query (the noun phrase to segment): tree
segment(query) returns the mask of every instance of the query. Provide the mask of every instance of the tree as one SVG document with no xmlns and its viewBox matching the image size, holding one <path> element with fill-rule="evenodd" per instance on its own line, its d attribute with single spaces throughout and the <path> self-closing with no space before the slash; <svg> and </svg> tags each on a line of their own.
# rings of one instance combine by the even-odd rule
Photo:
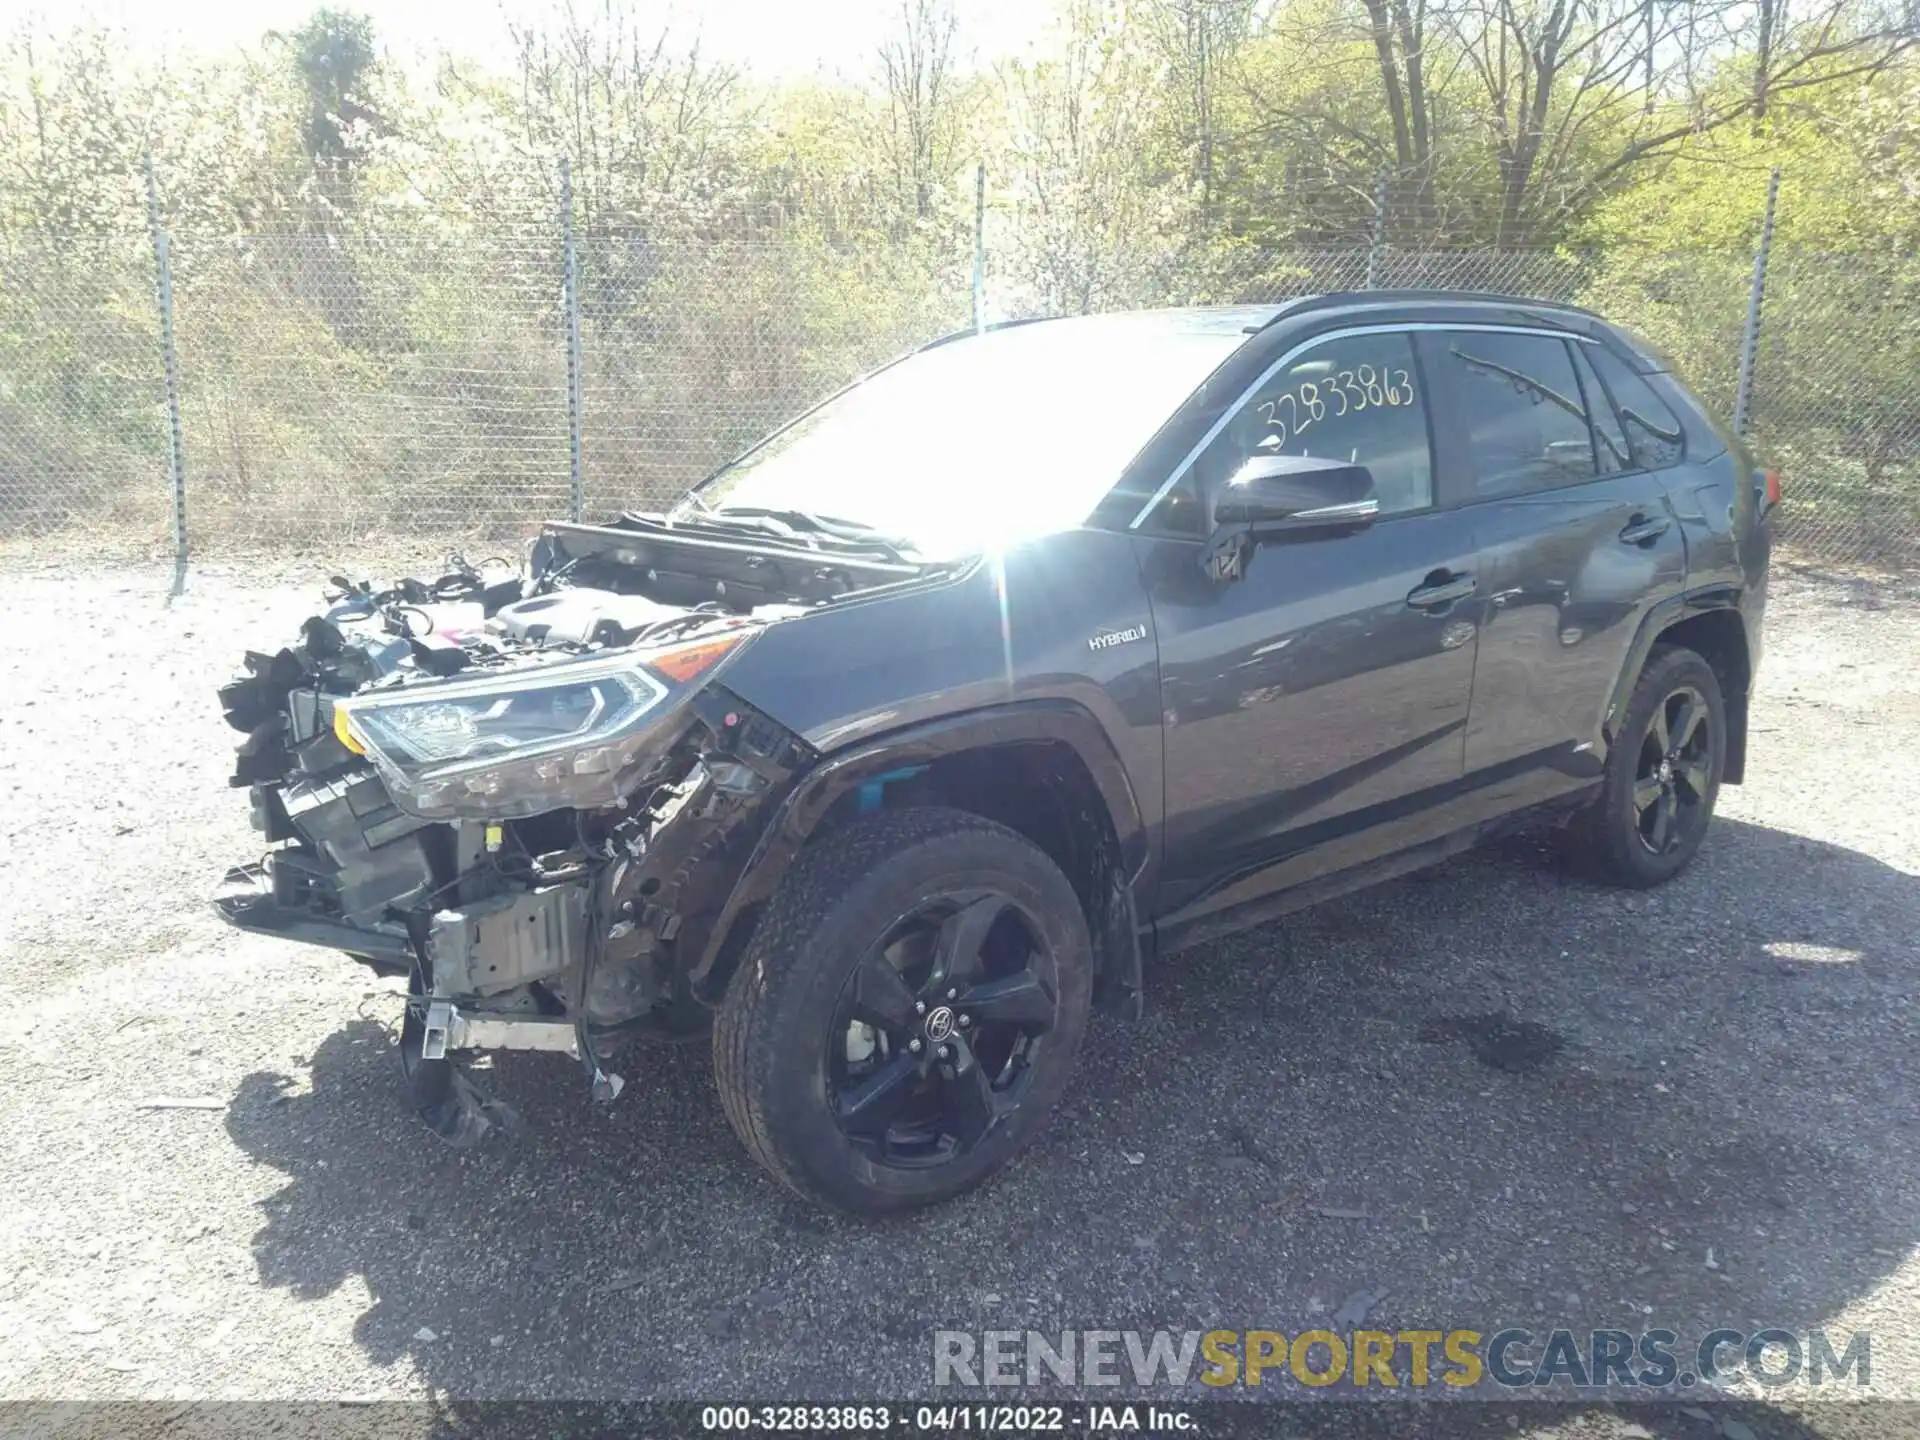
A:
<svg viewBox="0 0 1920 1440">
<path fill-rule="evenodd" d="M 354 208 L 357 171 L 366 154 L 369 140 L 388 128 L 367 94 L 377 63 L 372 24 L 366 16 L 321 7 L 298 29 L 283 37 L 306 102 L 300 134 L 324 204 L 337 214 L 350 214 Z"/>
<path fill-rule="evenodd" d="M 1001 80 L 1009 133 L 1006 159 L 1016 211 L 1013 250 L 1005 269 L 1044 308 L 1073 312 L 1182 298 L 1204 281 L 1198 268 L 1184 264 L 1201 230 L 1187 185 L 1163 183 L 1170 166 L 1161 143 L 1168 130 L 1160 63 L 1138 30 L 1131 30 L 1096 0 L 1070 0 L 1062 13 L 1060 38 L 1054 59 L 1003 66 Z"/>
<path fill-rule="evenodd" d="M 610 0 L 588 12 L 565 0 L 546 24 L 511 22 L 512 73 L 500 78 L 448 60 L 441 76 L 441 101 L 462 111 L 453 128 L 460 139 L 433 158 L 453 179 L 461 200 L 494 224 L 544 222 L 558 201 L 557 160 L 570 157 L 576 224 L 583 238 L 681 233 L 699 225 L 737 187 L 736 148 L 742 118 L 735 107 L 738 77 L 731 69 L 707 62 L 697 44 L 681 48 L 669 27 L 645 24 L 630 0 Z"/>
<path fill-rule="evenodd" d="M 1356 0 L 1291 5 L 1273 18 L 1268 32 L 1299 66 L 1315 66 L 1363 42 L 1370 52 L 1375 107 L 1355 124 L 1345 95 L 1321 88 L 1313 105 L 1277 122 L 1299 134 L 1335 135 L 1377 155 L 1399 198 L 1412 200 L 1421 239 L 1463 238 L 1509 245 L 1552 243 L 1601 201 L 1629 186 L 1638 172 L 1744 116 L 1760 116 L 1780 93 L 1879 74 L 1920 41 L 1909 18 L 1875 0 Z M 1724 83 L 1730 67 L 1751 75 L 1744 87 Z"/>
<path fill-rule="evenodd" d="M 1403 169 L 1412 174 L 1423 171 L 1431 155 L 1430 111 L 1424 76 L 1427 6 L 1424 0 L 1364 0 L 1371 40 L 1378 60 L 1383 93 L 1391 122 L 1396 152 Z"/>
<path fill-rule="evenodd" d="M 1217 158 L 1217 127 L 1221 73 L 1248 32 L 1253 12 L 1253 0 L 1162 0 L 1141 7 L 1140 17 L 1169 66 L 1187 112 L 1184 140 L 1192 155 L 1192 176 L 1200 191 L 1200 209 L 1203 223 L 1213 222 L 1218 179 Z"/>
<path fill-rule="evenodd" d="M 1484 14 L 1449 15 L 1450 34 L 1467 58 L 1467 72 L 1479 82 L 1500 179 L 1497 241 L 1518 242 L 1552 230 L 1622 183 L 1632 170 L 1747 115 L 1763 115 L 1769 95 L 1832 84 L 1882 70 L 1920 39 L 1866 0 L 1763 0 L 1754 7 L 1714 0 L 1596 0 L 1494 0 Z M 1716 83 L 1722 67 L 1739 50 L 1751 24 L 1767 36 L 1755 51 L 1755 78 L 1751 94 L 1731 93 Z"/>
<path fill-rule="evenodd" d="M 902 217 L 922 222 L 932 219 L 936 187 L 951 174 L 964 124 L 956 103 L 957 86 L 952 49 L 957 23 L 951 0 L 901 0 L 898 26 L 878 52 L 886 107 L 885 151 L 894 176 Z"/>
</svg>

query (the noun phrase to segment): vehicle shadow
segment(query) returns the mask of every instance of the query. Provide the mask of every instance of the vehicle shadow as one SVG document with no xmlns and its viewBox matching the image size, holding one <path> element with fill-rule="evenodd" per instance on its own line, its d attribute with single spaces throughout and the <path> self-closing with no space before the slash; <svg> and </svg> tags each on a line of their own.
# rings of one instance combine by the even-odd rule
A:
<svg viewBox="0 0 1920 1440">
<path fill-rule="evenodd" d="M 1151 974 L 1144 1022 L 1097 1021 L 1066 1107 L 1023 1163 L 995 1185 L 935 1212 L 875 1226 L 818 1215 L 788 1200 L 749 1163 L 720 1116 L 704 1044 L 623 1057 L 629 1090 L 611 1109 L 591 1107 L 575 1068 L 551 1057 L 504 1056 L 493 1081 L 525 1124 L 469 1152 L 448 1151 L 406 1112 L 386 1032 L 371 1021 L 348 1025 L 312 1056 L 310 1085 L 267 1071 L 246 1077 L 227 1115 L 234 1144 L 285 1175 L 252 1242 L 261 1283 L 310 1298 L 361 1284 L 371 1297 L 354 1337 L 376 1363 L 410 1360 L 437 1391 L 474 1398 L 881 1397 L 929 1393 L 935 1329 L 1280 1329 L 1363 1323 L 1384 1328 L 1672 1328 L 1688 1343 L 1708 1330 L 1838 1326 L 1920 1239 L 1920 1137 L 1912 1018 L 1920 881 L 1856 851 L 1722 818 L 1692 871 L 1662 891 L 1628 895 L 1574 880 L 1531 838 L 1510 839 L 1436 870 L 1177 957 Z M 1422 1433 L 1509 1435 L 1510 1403 L 1429 1411 Z M 1713 1427 L 1670 1406 L 1633 1416 L 1662 1436 L 1705 1437 Z M 1822 1433 L 1768 1410 L 1745 1419 L 1760 1436 Z M 1302 1398 L 1285 1383 L 1234 1398 Z"/>
</svg>

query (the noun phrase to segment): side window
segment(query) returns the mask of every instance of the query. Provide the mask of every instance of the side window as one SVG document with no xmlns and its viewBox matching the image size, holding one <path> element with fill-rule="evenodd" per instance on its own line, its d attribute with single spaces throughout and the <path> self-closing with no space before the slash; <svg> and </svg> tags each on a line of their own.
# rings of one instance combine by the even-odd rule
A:
<svg viewBox="0 0 1920 1440">
<path fill-rule="evenodd" d="M 1201 486 L 1209 489 L 1224 482 L 1252 456 L 1278 454 L 1342 459 L 1367 465 L 1374 477 L 1382 516 L 1426 508 L 1433 503 L 1432 466 L 1424 388 L 1407 335 L 1386 333 L 1329 339 L 1297 357 L 1258 389 L 1204 452 L 1194 470 Z"/>
<path fill-rule="evenodd" d="M 1443 350 L 1471 466 L 1470 502 L 1557 488 L 1591 479 L 1596 473 L 1594 440 L 1567 345 L 1557 337 L 1496 332 L 1460 332 L 1443 335 Z"/>
<path fill-rule="evenodd" d="M 1685 454 L 1684 429 L 1672 410 L 1645 379 L 1604 346 L 1590 346 L 1591 359 L 1618 411 L 1636 467 L 1659 470 L 1682 462 Z"/>
<path fill-rule="evenodd" d="M 1582 343 L 1571 343 L 1570 351 L 1574 358 L 1580 386 L 1592 425 L 1599 474 L 1611 474 L 1635 469 L 1631 451 L 1619 415 L 1592 367 L 1591 353 L 1597 347 Z"/>
</svg>

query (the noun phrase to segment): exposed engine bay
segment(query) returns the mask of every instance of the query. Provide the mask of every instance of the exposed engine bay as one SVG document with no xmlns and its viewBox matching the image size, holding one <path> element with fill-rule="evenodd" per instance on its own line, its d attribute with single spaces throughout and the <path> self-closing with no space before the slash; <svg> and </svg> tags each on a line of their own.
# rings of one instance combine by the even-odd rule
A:
<svg viewBox="0 0 1920 1440">
<path fill-rule="evenodd" d="M 890 555 L 760 544 L 631 515 L 612 527 L 549 525 L 524 568 L 458 561 L 439 579 L 375 586 L 335 576 L 325 611 L 304 621 L 298 642 L 274 653 L 248 652 L 243 673 L 219 692 L 227 721 L 244 735 L 231 784 L 248 789 L 265 856 L 228 874 L 217 909 L 239 928 L 340 949 L 381 973 L 408 977 L 401 1054 L 417 1107 L 444 1138 L 467 1143 L 512 1118 L 456 1064 L 460 1052 L 504 1048 L 556 1051 L 578 1059 L 599 1098 L 613 1098 L 622 1082 L 603 1061 L 639 1032 L 685 1034 L 704 1027 L 711 995 L 700 993 L 721 911 L 773 808 L 814 758 L 806 744 L 723 688 L 726 662 L 767 626 L 914 570 Z"/>
</svg>

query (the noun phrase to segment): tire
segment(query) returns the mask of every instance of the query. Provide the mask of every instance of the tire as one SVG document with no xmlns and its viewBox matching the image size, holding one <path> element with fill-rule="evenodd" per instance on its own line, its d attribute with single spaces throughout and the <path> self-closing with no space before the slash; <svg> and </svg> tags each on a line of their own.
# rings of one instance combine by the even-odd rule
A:
<svg viewBox="0 0 1920 1440">
<path fill-rule="evenodd" d="M 1632 693 L 1617 737 L 1610 750 L 1601 791 L 1570 823 L 1565 834 L 1571 859 L 1596 880 L 1632 888 L 1648 888 L 1669 881 L 1689 864 L 1704 838 L 1716 800 L 1725 761 L 1727 728 L 1723 697 L 1715 672 L 1700 654 L 1678 646 L 1655 645 Z M 1697 729 L 1689 717 L 1689 706 L 1698 710 Z M 1674 732 L 1685 726 L 1689 734 L 1679 738 Z"/>
<path fill-rule="evenodd" d="M 1033 1138 L 1067 1086 L 1087 1026 L 1093 961 L 1086 923 L 1076 891 L 1046 854 L 1017 833 L 977 815 L 937 807 L 878 813 L 837 828 L 808 847 L 769 904 L 719 1008 L 713 1035 L 716 1081 L 729 1122 L 755 1160 L 802 1199 L 870 1218 L 940 1202 L 974 1187 L 1004 1166 Z"/>
</svg>

